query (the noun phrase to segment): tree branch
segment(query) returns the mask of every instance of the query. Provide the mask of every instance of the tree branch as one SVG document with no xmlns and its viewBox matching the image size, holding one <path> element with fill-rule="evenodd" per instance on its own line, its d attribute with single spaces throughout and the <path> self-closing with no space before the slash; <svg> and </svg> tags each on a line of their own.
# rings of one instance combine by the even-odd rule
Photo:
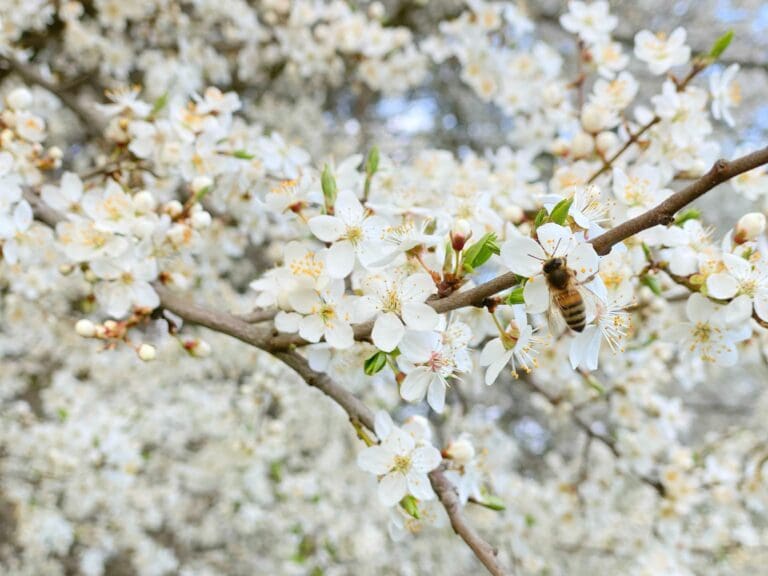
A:
<svg viewBox="0 0 768 576">
<path fill-rule="evenodd" d="M 65 107 L 69 109 L 79 118 L 87 133 L 93 136 L 101 136 L 106 124 L 105 120 L 99 115 L 95 114 L 92 108 L 82 105 L 75 95 L 71 93 L 45 78 L 31 65 L 6 54 L 0 56 L 0 60 L 6 63 L 8 67 L 12 70 L 28 84 L 40 86 L 57 97 Z"/>
</svg>

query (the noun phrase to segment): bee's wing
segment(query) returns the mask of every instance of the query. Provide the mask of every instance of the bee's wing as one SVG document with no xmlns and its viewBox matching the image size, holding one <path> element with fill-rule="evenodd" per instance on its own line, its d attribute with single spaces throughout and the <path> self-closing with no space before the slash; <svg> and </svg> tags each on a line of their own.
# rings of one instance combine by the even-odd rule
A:
<svg viewBox="0 0 768 576">
<path fill-rule="evenodd" d="M 577 284 L 576 288 L 580 294 L 584 302 L 585 308 L 585 315 L 587 324 L 591 323 L 595 319 L 597 312 L 597 308 L 598 296 L 583 284 Z"/>
<path fill-rule="evenodd" d="M 556 340 L 564 333 L 567 328 L 567 325 L 560 309 L 555 299 L 554 291 L 550 289 L 549 296 L 550 302 L 547 311 L 547 321 L 550 334 L 553 339 Z"/>
</svg>

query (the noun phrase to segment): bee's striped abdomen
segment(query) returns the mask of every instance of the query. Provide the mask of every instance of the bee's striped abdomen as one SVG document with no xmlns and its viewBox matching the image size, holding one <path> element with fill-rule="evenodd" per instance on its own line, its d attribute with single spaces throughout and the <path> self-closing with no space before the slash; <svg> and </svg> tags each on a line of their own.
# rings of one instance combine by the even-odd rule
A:
<svg viewBox="0 0 768 576">
<path fill-rule="evenodd" d="M 577 332 L 582 332 L 586 325 L 586 311 L 584 301 L 580 293 L 576 289 L 567 289 L 557 292 L 554 297 L 559 308 L 568 327 Z"/>
</svg>

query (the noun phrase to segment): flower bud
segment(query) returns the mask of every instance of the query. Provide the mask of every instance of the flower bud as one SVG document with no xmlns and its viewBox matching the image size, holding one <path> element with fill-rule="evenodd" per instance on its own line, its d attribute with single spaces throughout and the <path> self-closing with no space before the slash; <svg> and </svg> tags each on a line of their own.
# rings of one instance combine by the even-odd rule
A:
<svg viewBox="0 0 768 576">
<path fill-rule="evenodd" d="M 79 319 L 75 326 L 76 333 L 80 336 L 84 338 L 92 338 L 96 336 L 96 327 L 93 322 L 87 319 Z"/>
<path fill-rule="evenodd" d="M 149 344 L 144 343 L 140 345 L 137 351 L 139 358 L 143 361 L 148 362 L 154 360 L 156 357 L 156 351 L 155 347 Z"/>
<path fill-rule="evenodd" d="M 569 146 L 566 140 L 562 138 L 558 138 L 554 140 L 551 146 L 551 153 L 556 156 L 566 156 L 569 152 Z"/>
<path fill-rule="evenodd" d="M 736 244 L 741 244 L 745 242 L 756 240 L 765 231 L 766 225 L 766 217 L 761 213 L 754 212 L 746 214 L 740 218 L 736 226 L 733 238 Z"/>
<path fill-rule="evenodd" d="M 605 155 L 615 148 L 619 142 L 618 137 L 613 131 L 603 131 L 598 134 L 595 140 L 595 144 L 598 152 Z"/>
<path fill-rule="evenodd" d="M 582 158 L 588 156 L 594 151 L 595 143 L 594 138 L 588 133 L 581 131 L 575 135 L 571 143 L 571 153 L 574 158 Z"/>
<path fill-rule="evenodd" d="M 503 215 L 504 219 L 515 224 L 520 223 L 524 218 L 525 214 L 523 210 L 520 206 L 513 204 L 504 206 Z"/>
<path fill-rule="evenodd" d="M 197 194 L 213 185 L 213 181 L 210 177 L 206 176 L 198 176 L 193 179 L 191 184 L 191 188 L 193 193 Z"/>
<path fill-rule="evenodd" d="M 145 190 L 143 190 L 134 195 L 133 200 L 136 211 L 142 214 L 153 212 L 155 210 L 157 203 L 152 193 Z"/>
<path fill-rule="evenodd" d="M 167 214 L 173 218 L 178 216 L 184 211 L 183 205 L 179 201 L 175 200 L 171 200 L 164 205 L 163 209 Z"/>
<path fill-rule="evenodd" d="M 197 210 L 192 213 L 191 219 L 191 224 L 193 228 L 198 229 L 203 229 L 209 227 L 211 223 L 211 215 L 207 211 L 201 210 Z"/>
<path fill-rule="evenodd" d="M 211 352 L 211 347 L 206 341 L 198 339 L 190 339 L 183 343 L 184 348 L 188 351 L 190 355 L 200 358 L 204 358 L 209 356 Z"/>
<path fill-rule="evenodd" d="M 581 115 L 581 123 L 584 130 L 593 134 L 601 131 L 604 126 L 605 115 L 598 105 L 592 104 L 588 104 L 584 106 Z"/>
<path fill-rule="evenodd" d="M 6 100 L 9 107 L 15 110 L 23 110 L 27 108 L 31 105 L 33 100 L 31 92 L 26 88 L 21 87 L 13 90 L 7 95 Z"/>
<path fill-rule="evenodd" d="M 457 252 L 460 252 L 464 247 L 467 241 L 472 235 L 471 225 L 466 219 L 458 219 L 454 224 L 453 228 L 450 233 L 451 240 L 453 249 Z"/>
<path fill-rule="evenodd" d="M 445 455 L 456 462 L 460 465 L 464 465 L 471 461 L 474 458 L 476 453 L 474 447 L 469 439 L 465 437 L 461 437 L 458 439 L 450 443 L 445 451 Z"/>
</svg>

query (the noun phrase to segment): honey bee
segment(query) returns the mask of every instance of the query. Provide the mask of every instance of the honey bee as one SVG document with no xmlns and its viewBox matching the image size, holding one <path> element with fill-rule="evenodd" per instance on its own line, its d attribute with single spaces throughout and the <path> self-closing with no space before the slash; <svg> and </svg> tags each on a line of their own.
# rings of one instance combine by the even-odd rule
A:
<svg viewBox="0 0 768 576">
<path fill-rule="evenodd" d="M 576 332 L 582 332 L 586 326 L 589 298 L 581 284 L 576 278 L 575 272 L 568 267 L 565 257 L 552 257 L 544 262 L 543 271 L 549 290 L 551 300 L 548 315 L 551 330 L 553 334 L 560 331 L 556 327 L 564 321 L 568 328 Z"/>
</svg>

